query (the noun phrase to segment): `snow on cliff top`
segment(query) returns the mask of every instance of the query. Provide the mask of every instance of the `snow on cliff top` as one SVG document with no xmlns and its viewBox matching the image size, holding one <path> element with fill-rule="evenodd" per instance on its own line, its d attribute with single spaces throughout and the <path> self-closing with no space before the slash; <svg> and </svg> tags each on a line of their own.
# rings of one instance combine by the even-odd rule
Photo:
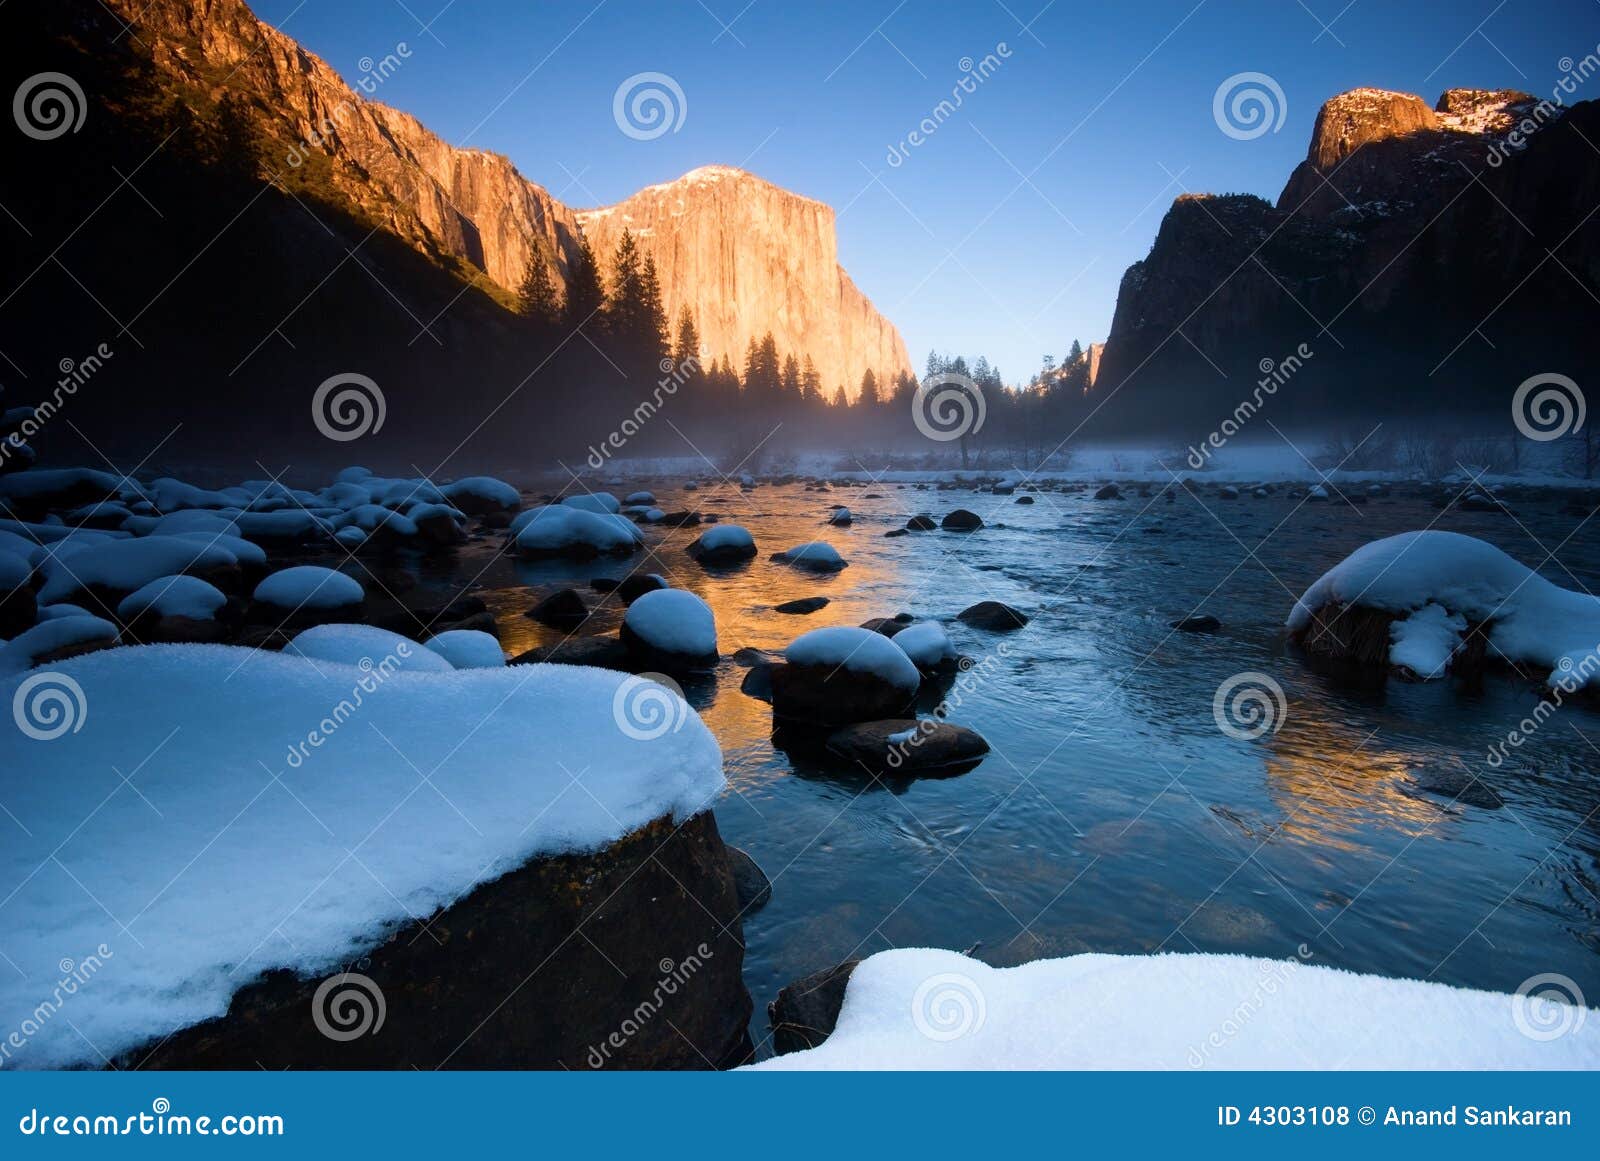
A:
<svg viewBox="0 0 1600 1161">
<path fill-rule="evenodd" d="M 753 1066 L 763 1070 L 1212 1069 L 1544 1069 L 1600 1067 L 1600 1013 L 1591 1012 L 1564 1036 L 1540 1039 L 1528 1033 L 1577 1024 L 1578 1009 L 1564 1009 L 1550 1001 L 1347 972 L 1299 962 L 1212 954 L 1137 956 L 1086 954 L 999 970 L 951 951 L 901 948 L 872 955 L 854 969 L 835 1031 L 816 1049 L 780 1056 Z"/>
<path fill-rule="evenodd" d="M 1474 623 L 1489 621 L 1490 656 L 1549 669 L 1551 685 L 1575 668 L 1587 682 L 1595 663 L 1579 664 L 1600 649 L 1600 598 L 1564 589 L 1543 578 L 1492 545 L 1472 537 L 1440 530 L 1423 530 L 1389 537 L 1364 545 L 1313 583 L 1295 604 L 1286 623 L 1291 633 L 1306 629 L 1315 610 L 1334 602 L 1377 608 L 1391 613 L 1410 614 L 1432 607 Z M 1397 626 L 1396 649 L 1422 650 L 1429 660 L 1439 661 L 1437 648 L 1426 648 L 1418 634 Z M 1447 623 L 1440 614 L 1429 612 L 1423 622 L 1436 631 Z M 1391 662 L 1415 666 L 1391 652 Z"/>
<path fill-rule="evenodd" d="M 0 922 L 8 964 L 0 974 L 0 1027 L 16 1030 L 55 989 L 63 959 L 100 955 L 104 966 L 66 1001 L 63 1017 L 42 1022 L 7 1062 L 20 1068 L 91 1064 L 225 1011 L 232 993 L 269 968 L 321 974 L 370 950 L 391 930 L 540 855 L 596 850 L 663 814 L 682 820 L 705 808 L 724 785 L 719 746 L 696 714 L 684 710 L 682 729 L 646 742 L 623 732 L 612 709 L 625 675 L 599 669 L 547 665 L 426 673 L 362 668 L 221 646 L 152 646 L 109 650 L 59 663 L 49 674 L 0 680 L 3 704 L 18 702 L 40 739 L 13 728 L 0 734 L 0 797 L 15 821 L 0 852 Z M 47 718 L 53 688 L 66 717 Z"/>
</svg>

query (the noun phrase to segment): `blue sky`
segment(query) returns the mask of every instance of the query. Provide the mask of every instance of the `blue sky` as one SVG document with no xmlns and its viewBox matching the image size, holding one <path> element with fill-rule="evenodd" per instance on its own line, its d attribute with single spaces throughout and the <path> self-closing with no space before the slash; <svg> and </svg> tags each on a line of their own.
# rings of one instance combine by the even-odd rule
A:
<svg viewBox="0 0 1600 1161">
<path fill-rule="evenodd" d="M 1095 0 L 1022 0 L 802 2 L 771 0 L 613 0 L 531 4 L 512 0 L 255 0 L 254 9 L 352 79 L 403 41 L 411 54 L 374 96 L 414 114 L 448 141 L 506 153 L 524 174 L 575 207 L 604 204 L 707 163 L 740 165 L 780 185 L 831 204 L 838 211 L 840 261 L 902 333 L 919 368 L 928 349 L 988 355 L 1011 382 L 1027 378 L 1044 354 L 1105 337 L 1123 269 L 1146 254 L 1170 200 L 1181 192 L 1250 192 L 1274 199 L 1305 150 L 1319 104 L 1337 91 L 1367 85 L 1417 92 L 1431 103 L 1447 87 L 1513 87 L 1546 95 L 1562 75 L 1561 58 L 1581 58 L 1600 44 L 1600 5 L 1591 0 L 1554 0 L 1534 6 L 1497 0 Z M 628 137 L 613 120 L 613 96 L 625 79 L 642 72 L 666 73 L 682 88 L 684 111 L 678 128 L 648 141 Z M 1227 77 L 1263 72 L 1283 90 L 1282 128 L 1244 141 L 1224 134 L 1213 117 L 1213 97 Z M 962 59 L 980 60 L 1004 44 L 1009 53 L 954 114 L 894 168 L 886 156 L 963 78 Z"/>
</svg>

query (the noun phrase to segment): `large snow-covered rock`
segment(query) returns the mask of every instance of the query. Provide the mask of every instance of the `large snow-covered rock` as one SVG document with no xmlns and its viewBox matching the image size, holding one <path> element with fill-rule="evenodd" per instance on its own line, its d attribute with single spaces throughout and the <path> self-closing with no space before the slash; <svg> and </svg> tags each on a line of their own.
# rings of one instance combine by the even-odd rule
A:
<svg viewBox="0 0 1600 1161">
<path fill-rule="evenodd" d="M 752 1067 L 769 1070 L 930 1069 L 1394 1070 L 1600 1068 L 1600 1013 L 1562 1008 L 1549 1001 L 1348 972 L 1286 960 L 1207 954 L 1128 956 L 1086 954 L 997 969 L 951 951 L 898 949 L 874 954 L 853 968 L 834 1030 L 819 1047 L 773 1058 Z M 1526 1034 L 1564 1021 L 1569 1034 L 1548 1039 Z"/>
<path fill-rule="evenodd" d="M 710 606 L 697 595 L 683 590 L 666 588 L 644 593 L 629 606 L 621 627 L 621 637 L 639 670 L 677 673 L 713 668 L 718 660 L 715 620 Z"/>
<path fill-rule="evenodd" d="M 155 646 L 112 650 L 64 662 L 54 668 L 75 719 L 47 744 L 14 737 L 1 743 L 0 796 L 17 821 L 0 861 L 6 955 L 15 969 L 0 973 L 0 1028 L 17 1029 L 32 1016 L 64 956 L 83 958 L 104 945 L 115 955 L 70 1001 L 70 1018 L 44 1021 L 6 1063 L 24 1068 L 92 1064 L 226 1012 L 235 993 L 262 973 L 283 967 L 310 979 L 370 953 L 381 960 L 389 933 L 540 857 L 596 852 L 655 820 L 683 821 L 703 810 L 724 786 L 719 746 L 699 718 L 682 704 L 668 730 L 623 730 L 617 714 L 627 676 L 603 670 L 550 666 L 392 673 L 224 646 Z M 531 968 L 517 931 L 540 923 L 537 913 L 517 915 L 503 904 L 474 923 L 471 956 L 456 950 L 443 978 L 436 964 L 407 1024 L 370 1039 L 376 1050 L 403 1054 L 411 1036 L 449 1042 L 421 1066 L 433 1067 L 492 1015 Z M 517 1004 L 519 1036 L 562 1025 L 578 984 L 567 980 L 553 996 L 531 987 Z M 669 942 L 680 933 L 638 931 L 640 979 L 666 954 L 683 960 L 707 936 L 685 928 L 686 947 Z M 288 1012 L 302 1041 L 334 1052 L 298 996 Z M 475 995 L 479 1008 L 443 1027 L 428 1013 L 442 989 L 460 1009 Z M 46 690 L 0 680 L 0 702 L 30 707 Z M 704 971 L 738 976 L 738 950 L 719 942 Z M 703 871 L 728 899 L 711 931 L 737 914 L 727 871 Z M 617 1019 L 615 1006 L 593 1004 L 587 1034 L 601 1036 Z M 393 1022 L 412 985 L 399 975 L 384 978 Z M 645 902 L 607 916 L 644 929 L 656 921 Z M 643 872 L 653 894 L 674 895 L 667 876 Z M 548 920 L 569 932 L 575 917 L 552 913 Z M 582 872 L 556 865 L 559 884 Z M 479 987 L 480 974 L 493 969 L 495 988 Z M 473 1049 L 453 1060 L 482 1059 L 489 1049 Z M 434 945 L 420 930 L 407 944 Z M 727 1005 L 736 1025 L 749 1013 Z M 557 910 L 555 894 L 533 901 Z"/>
<path fill-rule="evenodd" d="M 497 668 L 505 666 L 506 658 L 497 636 L 483 630 L 461 629 L 442 632 L 424 642 L 425 647 L 445 659 L 456 669 Z"/>
<path fill-rule="evenodd" d="M 642 542 L 642 535 L 633 523 L 620 515 L 591 511 L 572 505 L 557 505 L 523 511 L 513 522 L 514 543 L 519 554 L 531 558 L 562 556 L 582 559 L 600 555 L 625 555 L 634 551 Z"/>
<path fill-rule="evenodd" d="M 688 545 L 685 551 L 692 558 L 703 564 L 732 564 L 752 558 L 758 553 L 754 537 L 742 526 L 730 523 L 717 525 L 709 529 Z"/>
<path fill-rule="evenodd" d="M 823 541 L 810 541 L 772 555 L 772 560 L 819 572 L 835 572 L 847 567 L 847 562 L 830 543 Z"/>
<path fill-rule="evenodd" d="M 154 614 L 161 617 L 181 617 L 193 620 L 210 620 L 227 602 L 227 596 L 214 586 L 196 577 L 180 575 L 154 579 L 122 600 L 117 607 L 117 616 L 126 623 L 146 614 Z"/>
<path fill-rule="evenodd" d="M 85 615 L 43 619 L 11 640 L 0 644 L 0 677 L 16 674 L 31 668 L 83 653 L 107 648 L 117 644 L 119 633 L 116 625 L 99 617 Z"/>
<path fill-rule="evenodd" d="M 1600 679 L 1600 598 L 1560 588 L 1485 541 L 1453 532 L 1428 530 L 1395 535 L 1363 546 L 1313 583 L 1296 603 L 1286 623 L 1292 637 L 1314 651 L 1389 664 L 1423 678 L 1440 677 L 1469 650 L 1539 672 L 1551 685 L 1576 690 Z"/>
<path fill-rule="evenodd" d="M 913 700 L 922 680 L 916 665 L 892 639 L 871 630 L 855 627 L 829 627 L 811 631 L 794 640 L 785 652 L 785 665 L 772 667 L 772 708 L 776 718 L 808 726 L 829 727 L 900 717 Z"/>
<path fill-rule="evenodd" d="M 330 613 L 348 610 L 359 606 L 366 596 L 360 582 L 342 573 L 320 566 L 302 565 L 292 567 L 270 574 L 256 586 L 253 596 L 258 603 L 289 613 L 307 611 Z"/>
<path fill-rule="evenodd" d="M 608 492 L 601 492 L 566 496 L 560 502 L 566 506 L 586 511 L 604 514 L 614 514 L 620 512 L 621 504 L 614 495 Z"/>
<path fill-rule="evenodd" d="M 394 632 L 369 625 L 329 623 L 312 627 L 297 634 L 283 649 L 286 654 L 303 657 L 314 662 L 354 666 L 369 672 L 375 670 L 385 674 L 401 669 L 417 672 L 449 672 L 455 667 L 440 654 L 425 648 L 419 643 Z"/>
<path fill-rule="evenodd" d="M 87 591 L 110 603 L 112 596 L 118 600 L 154 580 L 179 573 L 197 575 L 227 585 L 237 573 L 238 558 L 219 543 L 209 543 L 209 537 L 195 539 L 187 535 L 89 541 L 65 547 L 45 560 L 42 569 L 45 580 L 38 597 L 45 603 L 65 602 Z"/>
<path fill-rule="evenodd" d="M 469 515 L 483 515 L 492 513 L 517 510 L 521 504 L 520 493 L 512 486 L 493 477 L 476 476 L 461 479 L 445 485 L 440 489 L 447 501 L 460 511 Z"/>
</svg>

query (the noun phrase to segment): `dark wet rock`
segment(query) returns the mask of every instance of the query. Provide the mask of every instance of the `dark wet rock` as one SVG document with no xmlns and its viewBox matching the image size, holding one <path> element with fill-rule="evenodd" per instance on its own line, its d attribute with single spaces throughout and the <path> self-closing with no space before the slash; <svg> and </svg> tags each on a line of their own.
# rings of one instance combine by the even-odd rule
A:
<svg viewBox="0 0 1600 1161">
<path fill-rule="evenodd" d="M 1466 770 L 1458 770 L 1433 768 L 1414 772 L 1411 783 L 1419 790 L 1449 800 L 1484 809 L 1495 810 L 1504 807 L 1504 801 L 1492 787 Z"/>
<path fill-rule="evenodd" d="M 913 702 L 916 691 L 886 680 L 876 674 L 835 665 L 802 666 L 787 663 L 772 667 L 770 680 L 774 718 L 790 724 L 823 728 L 836 728 L 860 722 L 892 718 L 901 715 Z"/>
<path fill-rule="evenodd" d="M 662 575 L 653 574 L 633 574 L 622 579 L 615 590 L 624 604 L 631 604 L 646 593 L 671 587 Z"/>
<path fill-rule="evenodd" d="M 555 644 L 531 649 L 513 658 L 509 664 L 550 663 L 589 666 L 631 672 L 630 653 L 618 638 L 607 636 L 570 637 Z"/>
<path fill-rule="evenodd" d="M 769 665 L 782 663 L 782 657 L 761 649 L 752 647 L 745 647 L 736 651 L 730 659 L 734 663 L 746 668 L 758 665 Z"/>
<path fill-rule="evenodd" d="M 441 548 L 458 546 L 466 541 L 466 534 L 450 513 L 441 507 L 435 507 L 412 518 L 417 528 L 417 540 L 428 547 Z"/>
<path fill-rule="evenodd" d="M 551 627 L 564 630 L 577 628 L 589 616 L 589 610 L 581 595 L 575 589 L 567 588 L 557 591 L 545 597 L 525 613 L 527 617 Z"/>
<path fill-rule="evenodd" d="M 590 585 L 591 589 L 602 594 L 615 591 L 618 587 L 620 582 L 616 578 L 606 577 L 591 578 Z"/>
<path fill-rule="evenodd" d="M 769 704 L 773 702 L 773 675 L 776 669 L 783 667 L 781 662 L 759 662 L 752 665 L 741 682 L 740 691 L 746 695 Z"/>
<path fill-rule="evenodd" d="M 874 773 L 904 776 L 937 776 L 963 773 L 975 766 L 990 749 L 989 744 L 974 730 L 935 720 L 899 718 L 860 723 L 835 732 L 827 740 L 827 750 L 835 756 Z"/>
<path fill-rule="evenodd" d="M 827 521 L 828 524 L 834 526 L 850 526 L 853 522 L 853 518 L 851 513 L 847 509 L 840 507 L 830 515 Z"/>
<path fill-rule="evenodd" d="M 906 628 L 912 621 L 908 618 L 904 620 L 897 616 L 893 618 L 872 618 L 861 623 L 860 627 L 870 630 L 891 638 Z"/>
<path fill-rule="evenodd" d="M 1015 499 L 1014 503 L 1021 505 L 1031 505 L 1035 503 L 1034 497 L 1029 495 L 1022 495 Z"/>
<path fill-rule="evenodd" d="M 1197 615 L 1170 622 L 1170 626 L 1174 629 L 1182 632 L 1199 633 L 1210 633 L 1215 632 L 1221 628 L 1221 621 L 1213 615 Z"/>
<path fill-rule="evenodd" d="M 779 613 L 793 615 L 807 615 L 826 607 L 830 602 L 830 598 L 823 596 L 813 596 L 785 602 L 774 606 L 774 611 Z"/>
<path fill-rule="evenodd" d="M 957 615 L 957 619 L 973 627 L 992 630 L 1014 630 L 1025 626 L 1029 620 L 1027 615 L 1001 602 L 986 600 L 973 605 L 965 609 Z"/>
<path fill-rule="evenodd" d="M 665 513 L 657 523 L 664 526 L 673 527 L 684 527 L 695 526 L 701 523 L 701 517 L 698 512 L 686 511 L 674 511 L 676 512 Z"/>
<path fill-rule="evenodd" d="M 481 624 L 468 624 L 478 618 L 488 616 L 492 625 L 492 614 L 488 614 L 486 603 L 479 597 L 467 595 L 459 597 L 445 604 L 392 611 L 371 617 L 367 623 L 415 639 L 443 631 L 447 628 L 478 628 Z"/>
<path fill-rule="evenodd" d="M 1218 492 L 1219 499 L 1226 500 L 1237 500 L 1240 495 L 1239 488 L 1230 485 L 1221 487 Z"/>
<path fill-rule="evenodd" d="M 351 968 L 375 983 L 384 997 L 385 1022 L 374 1032 L 343 1042 L 326 1037 L 312 1018 L 313 999 L 325 976 L 302 979 L 287 971 L 270 972 L 242 986 L 225 1014 L 128 1053 L 114 1065 L 150 1069 L 360 1068 L 697 1069 L 741 1064 L 751 1052 L 746 1028 L 753 1006 L 741 978 L 744 950 L 732 861 L 711 813 L 701 813 L 679 826 L 666 817 L 648 824 L 597 853 L 535 859 L 431 915 L 399 927 Z M 613 1037 L 622 1019 L 646 1001 L 660 1004 L 659 1019 L 638 1019 L 632 1035 Z M 671 994 L 658 993 L 661 978 L 671 975 L 678 985 Z"/>
<path fill-rule="evenodd" d="M 909 534 L 907 529 L 903 528 L 897 528 L 886 531 L 883 535 L 886 538 L 896 538 L 905 536 Z"/>
<path fill-rule="evenodd" d="M 927 531 L 936 529 L 938 526 L 931 516 L 924 514 L 917 514 L 908 519 L 904 527 L 910 531 Z"/>
<path fill-rule="evenodd" d="M 242 618 L 242 607 L 235 603 L 226 618 L 192 618 L 181 616 L 160 616 L 152 610 L 133 618 L 124 628 L 124 644 L 215 644 L 227 642 L 235 633 Z"/>
<path fill-rule="evenodd" d="M 941 527 L 946 530 L 963 531 L 973 531 L 983 528 L 983 520 L 977 514 L 965 509 L 956 509 L 945 516 L 941 523 Z"/>
<path fill-rule="evenodd" d="M 0 590 L 0 640 L 7 640 L 16 636 L 34 624 L 37 618 L 37 601 L 34 591 L 25 585 L 7 590 Z"/>
<path fill-rule="evenodd" d="M 735 884 L 741 916 L 747 916 L 761 909 L 771 900 L 772 890 L 770 879 L 750 855 L 738 847 L 727 847 Z"/>
<path fill-rule="evenodd" d="M 1119 499 L 1121 495 L 1120 487 L 1114 483 L 1107 483 L 1098 489 L 1094 494 L 1093 498 L 1097 500 Z"/>
<path fill-rule="evenodd" d="M 813 1048 L 822 1044 L 835 1028 L 841 1011 L 850 976 L 861 961 L 852 959 L 838 965 L 808 975 L 784 987 L 768 1006 L 768 1018 L 773 1031 L 773 1050 L 779 1055 Z"/>
</svg>

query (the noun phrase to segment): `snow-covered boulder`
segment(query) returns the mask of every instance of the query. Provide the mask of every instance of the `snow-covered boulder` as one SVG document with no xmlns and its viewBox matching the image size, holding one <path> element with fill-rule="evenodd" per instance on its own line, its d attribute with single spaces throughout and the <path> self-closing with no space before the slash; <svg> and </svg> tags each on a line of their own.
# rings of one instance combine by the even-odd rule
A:
<svg viewBox="0 0 1600 1161">
<path fill-rule="evenodd" d="M 621 636 L 638 670 L 682 673 L 713 668 L 718 660 L 715 620 L 710 605 L 694 594 L 680 589 L 662 589 L 643 594 L 629 606 L 621 628 Z"/>
<path fill-rule="evenodd" d="M 847 562 L 832 545 L 824 541 L 810 541 L 772 555 L 771 560 L 818 572 L 835 572 L 847 567 Z"/>
<path fill-rule="evenodd" d="M 1529 1005 L 1555 1006 L 1551 1001 L 1343 971 L 1301 962 L 1216 954 L 1118 955 L 1086 954 L 998 969 L 951 951 L 904 948 L 871 955 L 851 970 L 834 1030 L 818 1048 L 781 1055 L 751 1067 L 763 1070 L 937 1069 L 1144 1070 L 1415 1070 L 1600 1069 L 1600 1011 L 1553 1017 L 1572 1030 L 1559 1038 L 1528 1036 Z"/>
<path fill-rule="evenodd" d="M 352 620 L 364 604 L 365 592 L 360 583 L 347 575 L 322 566 L 300 565 L 270 574 L 256 586 L 253 595 L 256 607 L 253 611 L 257 619 L 292 625 L 307 625 Z"/>
<path fill-rule="evenodd" d="M 425 647 L 443 658 L 456 669 L 497 668 L 505 666 L 506 658 L 498 640 L 494 635 L 485 631 L 464 629 L 443 631 L 424 642 Z"/>
<path fill-rule="evenodd" d="M 193 576 L 175 575 L 152 581 L 122 600 L 117 607 L 117 616 L 126 627 L 130 640 L 142 643 L 167 642 L 213 642 L 224 640 L 230 629 L 218 616 L 229 611 L 228 596 L 207 582 Z M 236 609 L 230 621 L 238 622 Z"/>
<path fill-rule="evenodd" d="M 771 677 L 774 718 L 815 727 L 837 727 L 861 722 L 901 717 L 914 698 L 922 680 L 919 670 L 890 637 L 859 627 L 830 627 L 810 631 L 793 641 L 785 652 L 785 664 L 774 668 Z"/>
<path fill-rule="evenodd" d="M 631 492 L 625 498 L 623 503 L 628 506 L 654 507 L 656 502 L 654 494 L 646 490 Z"/>
<path fill-rule="evenodd" d="M 0 677 L 16 674 L 37 666 L 47 665 L 88 652 L 109 648 L 117 643 L 119 634 L 117 626 L 104 619 L 87 615 L 42 620 L 12 639 L 0 645 Z"/>
<path fill-rule="evenodd" d="M 496 478 L 484 476 L 476 476 L 458 480 L 444 486 L 440 489 L 447 501 L 461 512 L 471 516 L 482 516 L 504 512 L 514 512 L 521 507 L 521 497 L 516 488 Z"/>
<path fill-rule="evenodd" d="M 116 493 L 120 480 L 118 476 L 104 471 L 82 468 L 62 469 L 31 469 L 7 473 L 0 477 L 0 512 L 8 510 L 19 519 L 32 519 L 48 511 L 76 507 L 105 499 Z"/>
<path fill-rule="evenodd" d="M 1600 681 L 1600 598 L 1559 587 L 1486 542 L 1453 532 L 1427 530 L 1391 536 L 1363 546 L 1312 584 L 1291 611 L 1286 625 L 1292 639 L 1313 653 L 1397 668 L 1420 678 L 1436 678 L 1452 670 L 1503 662 L 1524 668 L 1554 686 L 1572 692 Z"/>
<path fill-rule="evenodd" d="M 949 670 L 955 666 L 959 659 L 959 655 L 942 625 L 932 620 L 910 624 L 893 634 L 895 643 L 912 661 L 920 670 L 931 673 Z"/>
<path fill-rule="evenodd" d="M 288 545 L 312 542 L 329 538 L 333 530 L 328 521 L 309 511 L 297 508 L 268 512 L 240 512 L 234 519 L 242 536 L 249 539 Z"/>
<path fill-rule="evenodd" d="M 385 675 L 401 669 L 416 672 L 450 672 L 455 667 L 441 654 L 427 649 L 416 641 L 384 629 L 362 624 L 330 623 L 312 627 L 297 634 L 285 647 L 283 652 L 323 664 L 354 666 L 365 672 L 377 671 Z"/>
<path fill-rule="evenodd" d="M 702 564 L 717 565 L 733 564 L 753 558 L 757 553 L 756 542 L 747 529 L 740 525 L 729 523 L 717 525 L 709 529 L 688 545 L 685 551 L 692 558 Z"/>
<path fill-rule="evenodd" d="M 573 505 L 557 505 L 526 511 L 513 522 L 514 542 L 518 554 L 526 558 L 559 557 L 585 559 L 600 555 L 626 555 L 635 551 L 642 542 L 642 535 L 631 521 L 619 515 L 590 511 Z"/>
<path fill-rule="evenodd" d="M 45 560 L 42 570 L 45 578 L 38 597 L 46 603 L 69 601 L 86 592 L 110 608 L 120 599 L 156 579 L 179 573 L 201 576 L 223 588 L 232 588 L 238 577 L 238 558 L 220 543 L 211 543 L 209 534 L 200 539 L 183 536 L 157 536 L 135 539 L 86 540 L 63 548 Z"/>
<path fill-rule="evenodd" d="M 620 513 L 621 504 L 614 495 L 608 492 L 576 494 L 565 497 L 561 501 L 563 505 L 585 511 L 604 514 Z"/>
<path fill-rule="evenodd" d="M 833 510 L 828 518 L 827 523 L 834 526 L 850 526 L 853 522 L 853 517 L 849 508 L 842 505 Z"/>
<path fill-rule="evenodd" d="M 584 1068 L 584 1055 L 616 1026 L 615 991 L 588 998 L 607 961 L 564 941 L 604 906 L 609 955 L 632 977 L 656 979 L 662 947 L 713 945 L 672 1011 L 690 1046 L 662 1019 L 618 1063 L 721 1061 L 743 1042 L 751 1005 L 738 978 L 737 908 L 722 846 L 704 811 L 724 787 L 720 748 L 698 717 L 678 700 L 666 729 L 619 729 L 632 678 L 608 671 L 554 666 L 388 673 L 224 646 L 158 646 L 112 650 L 62 663 L 52 671 L 72 700 L 72 719 L 49 744 L 8 745 L 0 770 L 0 797 L 16 816 L 0 875 L 9 966 L 0 978 L 0 1027 L 29 1025 L 65 954 L 79 960 L 105 945 L 115 954 L 68 1002 L 71 1019 L 42 1020 L 7 1067 L 93 1066 L 160 1043 L 159 1063 L 237 1067 L 286 1064 L 524 1066 Z M 330 1013 L 349 1026 L 321 981 L 358 959 L 388 1003 L 382 1033 L 335 1043 L 320 1032 Z M 0 703 L 45 696 L 21 677 L 0 681 Z M 133 754 L 139 795 L 121 786 Z M 451 938 L 430 938 L 417 919 L 427 917 Z M 541 962 L 541 987 L 516 989 Z M 246 987 L 268 972 L 282 972 L 268 989 Z M 137 922 L 134 940 L 113 916 Z M 478 932 L 467 951 L 456 934 Z M 58 873 L 32 873 L 58 859 Z"/>
</svg>

